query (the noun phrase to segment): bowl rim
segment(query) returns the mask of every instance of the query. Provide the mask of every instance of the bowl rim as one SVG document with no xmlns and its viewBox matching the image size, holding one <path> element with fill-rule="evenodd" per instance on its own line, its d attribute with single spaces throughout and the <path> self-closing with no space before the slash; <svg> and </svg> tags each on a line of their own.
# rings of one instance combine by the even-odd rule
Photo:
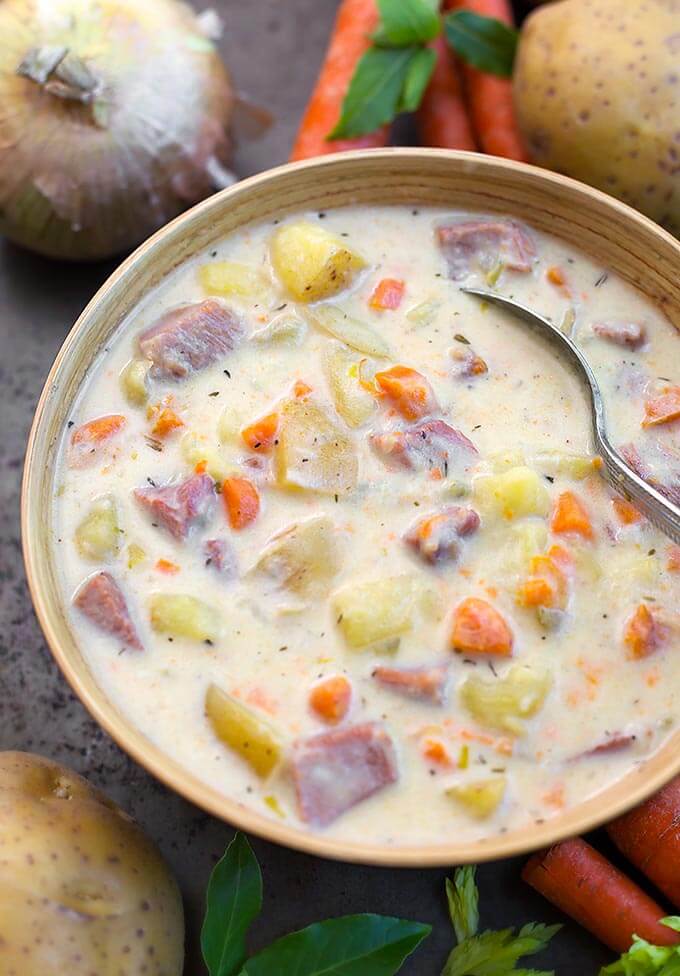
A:
<svg viewBox="0 0 680 976">
<path fill-rule="evenodd" d="M 23 556 L 31 600 L 46 643 L 67 682 L 87 711 L 126 754 L 173 792 L 232 827 L 300 852 L 350 863 L 387 867 L 436 867 L 509 858 L 520 855 L 591 830 L 633 808 L 680 773 L 680 749 L 658 770 L 635 781 L 633 773 L 645 770 L 645 761 L 609 787 L 630 779 L 630 788 L 615 801 L 590 812 L 579 812 L 589 801 L 578 804 L 536 826 L 532 821 L 504 835 L 497 834 L 464 843 L 455 841 L 401 846 L 340 840 L 319 832 L 291 826 L 269 818 L 220 793 L 196 777 L 153 742 L 115 707 L 95 678 L 102 702 L 91 694 L 68 653 L 63 650 L 49 618 L 48 602 L 41 592 L 36 563 L 29 543 L 31 523 L 39 513 L 31 504 L 33 480 L 40 476 L 36 469 L 36 441 L 54 381 L 80 333 L 86 330 L 103 297 L 164 239 L 179 232 L 185 223 L 257 188 L 288 173 L 324 169 L 342 161 L 362 166 L 367 157 L 388 164 L 396 158 L 441 158 L 462 164 L 504 169 L 597 199 L 612 211 L 674 246 L 680 263 L 680 243 L 660 226 L 629 206 L 603 192 L 571 178 L 532 165 L 473 152 L 413 147 L 389 147 L 336 153 L 274 167 L 244 179 L 212 195 L 163 226 L 123 260 L 96 291 L 66 335 L 45 380 L 31 426 L 26 448 L 21 493 L 21 531 Z"/>
</svg>

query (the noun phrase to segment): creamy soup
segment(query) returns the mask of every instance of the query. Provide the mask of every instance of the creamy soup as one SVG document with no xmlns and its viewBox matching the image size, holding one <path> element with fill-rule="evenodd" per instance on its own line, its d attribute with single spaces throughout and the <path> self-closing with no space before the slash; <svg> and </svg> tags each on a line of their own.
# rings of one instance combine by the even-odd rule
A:
<svg viewBox="0 0 680 976">
<path fill-rule="evenodd" d="M 478 839 L 552 817 L 605 788 L 653 753 L 673 729 L 678 711 L 680 551 L 604 483 L 592 445 L 582 388 L 550 348 L 505 314 L 460 292 L 465 281 L 498 290 L 553 318 L 580 343 L 602 382 L 613 439 L 637 471 L 676 500 L 680 494 L 678 335 L 650 300 L 569 245 L 506 219 L 422 208 L 340 208 L 249 227 L 176 270 L 132 314 L 94 364 L 64 435 L 54 499 L 64 598 L 86 660 L 111 700 L 151 741 L 225 796 L 278 821 L 352 841 L 392 845 Z"/>
</svg>

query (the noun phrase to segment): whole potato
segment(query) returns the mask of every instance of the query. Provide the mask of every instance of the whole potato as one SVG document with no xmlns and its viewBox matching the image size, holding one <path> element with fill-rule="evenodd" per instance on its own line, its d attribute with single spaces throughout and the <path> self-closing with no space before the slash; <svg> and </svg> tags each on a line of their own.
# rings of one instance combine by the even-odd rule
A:
<svg viewBox="0 0 680 976">
<path fill-rule="evenodd" d="M 534 162 L 589 183 L 636 207 L 675 234 L 680 236 L 680 0 L 563 0 L 532 12 L 522 31 L 515 65 L 514 92 L 519 123 Z"/>
<path fill-rule="evenodd" d="M 0 973 L 4 976 L 179 976 L 183 966 L 184 922 L 180 891 L 157 850 L 130 817 L 78 775 L 47 759 L 20 752 L 0 752 Z"/>
</svg>

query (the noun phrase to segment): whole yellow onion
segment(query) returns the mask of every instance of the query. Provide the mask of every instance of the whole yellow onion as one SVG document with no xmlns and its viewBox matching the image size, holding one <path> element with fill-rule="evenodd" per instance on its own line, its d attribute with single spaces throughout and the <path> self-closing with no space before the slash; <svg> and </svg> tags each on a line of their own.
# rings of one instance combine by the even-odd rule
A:
<svg viewBox="0 0 680 976">
<path fill-rule="evenodd" d="M 180 0 L 0 0 L 0 231 L 18 243 L 46 255 L 66 259 L 98 259 L 135 246 L 164 223 L 226 182 L 230 143 L 228 128 L 233 102 L 231 83 L 202 19 Z"/>
</svg>

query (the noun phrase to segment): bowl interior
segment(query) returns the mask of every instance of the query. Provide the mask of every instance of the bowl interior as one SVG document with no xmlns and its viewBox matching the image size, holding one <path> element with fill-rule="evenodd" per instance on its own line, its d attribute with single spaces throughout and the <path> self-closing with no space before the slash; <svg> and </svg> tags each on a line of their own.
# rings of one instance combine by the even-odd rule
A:
<svg viewBox="0 0 680 976">
<path fill-rule="evenodd" d="M 158 749 L 113 706 L 94 679 L 71 633 L 60 590 L 54 549 L 50 544 L 56 453 L 68 416 L 84 378 L 99 351 L 142 297 L 180 263 L 244 225 L 301 210 L 324 209 L 351 204 L 401 204 L 445 206 L 510 215 L 572 243 L 649 295 L 680 329 L 680 244 L 650 221 L 604 194 L 555 174 L 488 156 L 432 150 L 402 149 L 343 154 L 281 168 L 256 176 L 212 197 L 162 229 L 121 265 L 90 302 L 64 343 L 47 380 L 37 411 L 27 450 L 22 505 L 24 555 L 34 604 L 47 640 L 65 676 L 91 713 L 123 748 L 161 780 L 210 813 L 248 831 L 295 848 L 330 857 L 365 863 L 416 866 L 472 862 L 525 852 L 592 828 L 642 800 L 680 770 L 680 731 L 660 751 L 601 794 L 544 822 L 470 844 L 443 837 L 437 844 L 414 847 L 390 847 L 340 842 L 270 821 L 215 791 Z"/>
</svg>

